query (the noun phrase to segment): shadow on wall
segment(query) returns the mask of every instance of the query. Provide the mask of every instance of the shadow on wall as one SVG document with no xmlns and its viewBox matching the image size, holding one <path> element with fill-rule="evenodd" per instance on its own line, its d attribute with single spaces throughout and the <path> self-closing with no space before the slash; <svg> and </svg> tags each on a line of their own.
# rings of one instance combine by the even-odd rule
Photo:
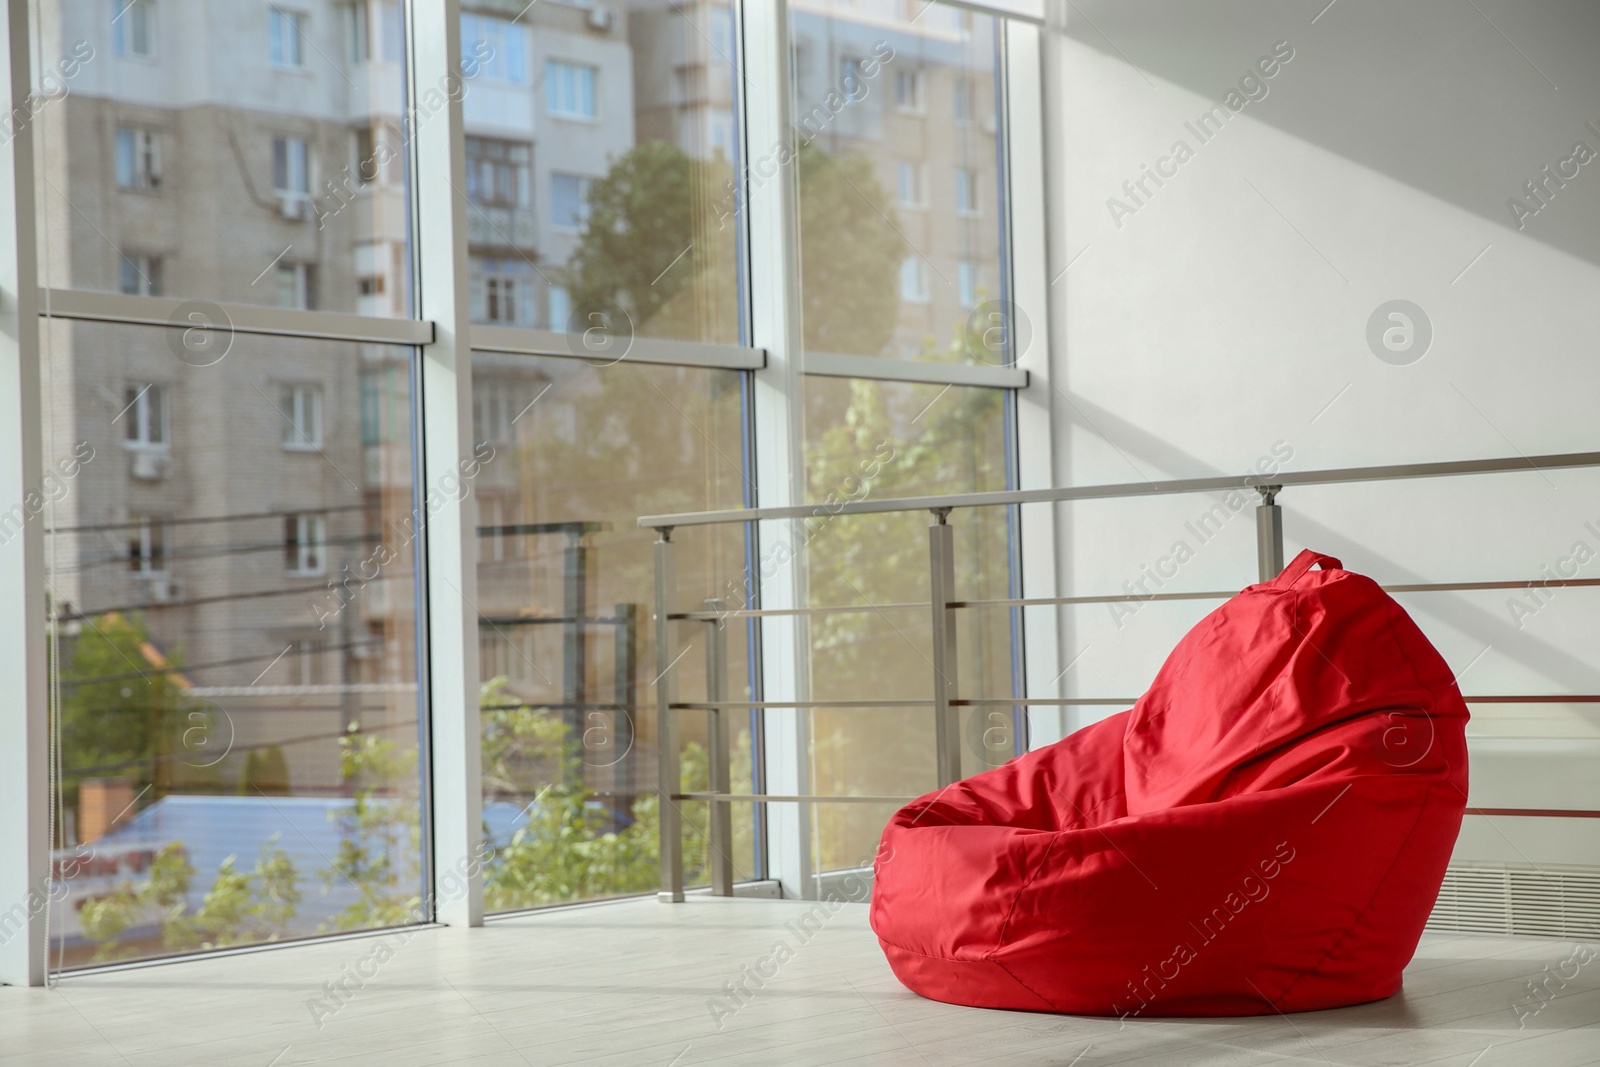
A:
<svg viewBox="0 0 1600 1067">
<path fill-rule="evenodd" d="M 1133 66 L 1143 83 L 1129 91 L 1162 92 L 1175 84 L 1219 103 L 1214 125 L 1191 132 L 1193 101 L 1174 111 L 1173 132 L 1195 151 L 1236 116 L 1248 116 L 1510 229 L 1593 263 L 1600 263 L 1600 213 L 1563 200 L 1600 204 L 1600 65 L 1593 60 L 1600 41 L 1600 5 L 1584 0 L 1406 0 L 1206 0 L 1061 0 L 1069 39 Z M 1284 41 L 1294 57 L 1264 78 L 1255 66 Z M 1234 92 L 1232 111 L 1223 101 Z"/>
</svg>

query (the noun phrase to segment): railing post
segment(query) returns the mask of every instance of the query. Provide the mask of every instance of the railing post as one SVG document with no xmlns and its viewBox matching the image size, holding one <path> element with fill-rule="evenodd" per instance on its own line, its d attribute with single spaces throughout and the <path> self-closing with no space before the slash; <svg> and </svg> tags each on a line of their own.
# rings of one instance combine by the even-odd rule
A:
<svg viewBox="0 0 1600 1067">
<path fill-rule="evenodd" d="M 671 672 L 675 663 L 672 621 L 668 618 L 675 585 L 674 545 L 670 541 L 671 527 L 659 527 L 654 551 L 655 577 L 654 603 L 657 675 L 655 680 L 657 720 L 659 817 L 660 891 L 657 898 L 664 902 L 681 902 L 685 899 L 680 808 L 676 796 L 681 790 L 679 757 L 675 713 L 672 709 L 674 685 Z"/>
<path fill-rule="evenodd" d="M 714 895 L 733 896 L 733 876 L 731 802 L 712 800 L 708 802 L 711 889 Z M 707 621 L 706 670 L 707 703 L 715 705 L 726 701 L 727 638 L 725 621 L 720 617 L 725 608 L 723 600 L 709 597 L 704 603 L 704 610 L 717 616 Z M 709 788 L 712 793 L 726 794 L 731 792 L 730 748 L 727 709 L 715 707 L 708 712 L 708 744 Z"/>
<path fill-rule="evenodd" d="M 930 562 L 930 595 L 932 618 L 933 693 L 938 786 L 951 785 L 961 779 L 960 729 L 958 711 L 953 702 L 957 697 L 957 645 L 954 618 L 948 603 L 954 599 L 954 530 L 948 523 L 949 508 L 931 508 L 936 520 L 929 530 Z"/>
<path fill-rule="evenodd" d="M 1256 522 L 1259 581 L 1266 582 L 1276 578 L 1284 568 L 1284 547 L 1281 509 L 1276 503 L 1276 497 L 1283 487 L 1281 485 L 1255 487 L 1263 500 L 1256 510 Z"/>
</svg>

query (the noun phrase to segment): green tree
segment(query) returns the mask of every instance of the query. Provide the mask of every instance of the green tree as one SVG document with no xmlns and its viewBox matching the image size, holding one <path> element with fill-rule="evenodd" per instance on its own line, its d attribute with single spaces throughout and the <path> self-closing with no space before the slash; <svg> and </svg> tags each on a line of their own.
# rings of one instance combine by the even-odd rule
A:
<svg viewBox="0 0 1600 1067">
<path fill-rule="evenodd" d="M 730 165 L 720 157 L 697 161 L 671 142 L 648 141 L 623 154 L 590 189 L 587 221 L 563 275 L 577 309 L 617 308 L 627 313 L 637 334 L 735 344 L 738 313 L 736 226 L 742 222 L 743 200 Z M 900 234 L 891 200 L 875 174 L 873 162 L 862 155 L 830 154 L 804 141 L 788 163 L 799 182 L 805 344 L 812 351 L 878 353 L 887 347 L 894 333 L 899 304 L 899 266 L 909 249 Z M 773 178 L 752 171 L 751 182 L 788 180 L 792 172 L 781 168 Z"/>
<path fill-rule="evenodd" d="M 355 887 L 359 897 L 325 924 L 329 929 L 348 930 L 410 923 L 421 907 L 421 836 L 417 749 L 361 730 L 355 723 L 340 740 L 342 773 L 352 795 L 351 809 L 331 815 L 339 820 L 344 833 L 331 866 L 321 874 L 326 887 L 349 884 Z"/>
<path fill-rule="evenodd" d="M 168 843 L 152 859 L 148 879 L 138 887 L 125 880 L 110 892 L 85 901 L 79 911 L 82 928 L 86 937 L 98 942 L 94 958 L 98 963 L 134 954 L 120 938 L 142 918 L 159 914 L 163 949 L 178 951 L 276 941 L 293 917 L 300 901 L 297 870 L 274 836 L 263 847 L 252 872 L 237 871 L 235 855 L 227 856 L 219 866 L 215 879 L 196 912 L 188 912 L 187 895 L 195 873 L 180 843 Z"/>
<path fill-rule="evenodd" d="M 278 745 L 251 747 L 246 753 L 240 775 L 238 793 L 245 796 L 272 795 L 287 796 L 292 794 L 287 757 L 282 746 Z"/>
<path fill-rule="evenodd" d="M 73 769 L 113 766 L 140 785 L 156 783 L 172 773 L 166 757 L 180 744 L 186 704 L 174 674 L 182 665 L 181 653 L 168 655 L 165 669 L 157 668 L 149 656 L 150 640 L 142 616 L 110 612 L 82 621 L 76 637 L 63 645 L 67 648 L 60 670 L 62 760 L 69 786 L 75 788 L 79 777 L 72 774 Z"/>
<path fill-rule="evenodd" d="M 887 192 L 877 178 L 873 161 L 863 155 L 831 154 L 804 142 L 798 153 L 802 321 L 807 351 L 877 354 L 889 348 L 898 319 L 900 264 L 911 250 L 900 233 L 898 219 Z"/>
<path fill-rule="evenodd" d="M 630 805 L 631 822 L 619 830 L 611 813 L 584 781 L 581 748 L 560 716 L 529 706 L 505 706 L 503 677 L 485 684 L 481 702 L 487 709 L 483 747 L 486 793 L 520 801 L 527 796 L 527 820 L 489 860 L 485 875 L 485 905 L 491 911 L 650 891 L 659 884 L 659 796 L 644 795 Z M 689 884 L 704 881 L 711 861 L 705 801 L 683 803 L 686 879 Z M 707 755 L 702 745 L 690 741 L 680 752 L 680 772 L 685 790 L 704 790 L 709 782 Z M 750 821 L 736 820 L 733 847 L 737 874 L 747 876 L 753 841 Z M 746 734 L 735 747 L 734 779 L 738 788 L 749 789 L 749 746 Z"/>
</svg>

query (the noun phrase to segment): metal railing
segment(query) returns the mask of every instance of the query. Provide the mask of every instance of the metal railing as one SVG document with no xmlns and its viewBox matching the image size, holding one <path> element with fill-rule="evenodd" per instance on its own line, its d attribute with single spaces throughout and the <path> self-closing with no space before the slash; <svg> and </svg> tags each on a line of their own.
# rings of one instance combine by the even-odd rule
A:
<svg viewBox="0 0 1600 1067">
<path fill-rule="evenodd" d="M 1150 594 L 961 600 L 955 596 L 955 543 L 949 516 L 955 509 L 1235 491 L 1257 492 L 1262 500 L 1256 509 L 1258 581 L 1270 581 L 1285 567 L 1282 514 L 1277 498 L 1286 488 L 1297 487 L 1600 467 L 1600 451 L 1523 457 L 1376 466 L 1044 489 L 988 492 L 642 516 L 637 525 L 656 530 L 654 610 L 657 664 L 656 695 L 661 817 L 661 899 L 682 902 L 684 891 L 681 800 L 708 801 L 712 893 L 733 894 L 731 814 L 733 803 L 904 803 L 915 797 L 730 792 L 728 717 L 733 711 L 859 707 L 931 707 L 934 713 L 936 785 L 941 788 L 961 779 L 959 708 L 985 706 L 1132 706 L 1138 698 L 963 698 L 958 695 L 956 610 L 1231 598 L 1238 590 Z M 725 696 L 725 619 L 815 615 L 868 609 L 853 607 L 758 608 L 726 609 L 720 600 L 706 600 L 701 611 L 672 612 L 671 595 L 676 586 L 672 534 L 675 528 L 927 510 L 935 518 L 929 529 L 929 602 L 892 606 L 931 610 L 933 691 L 931 700 L 811 701 L 797 702 L 728 701 Z M 682 621 L 707 623 L 707 700 L 678 703 L 671 670 L 684 653 L 675 653 L 672 624 Z M 705 792 L 683 792 L 679 767 L 677 713 L 694 710 L 708 713 L 710 786 Z M 1548 580 L 1383 584 L 1387 592 L 1433 592 L 1547 588 Z M 1600 703 L 1600 694 L 1469 695 L 1468 703 Z M 1467 807 L 1468 814 L 1485 815 L 1597 818 L 1596 810 Z M 1600 586 L 1600 579 L 1561 579 L 1561 586 Z"/>
</svg>

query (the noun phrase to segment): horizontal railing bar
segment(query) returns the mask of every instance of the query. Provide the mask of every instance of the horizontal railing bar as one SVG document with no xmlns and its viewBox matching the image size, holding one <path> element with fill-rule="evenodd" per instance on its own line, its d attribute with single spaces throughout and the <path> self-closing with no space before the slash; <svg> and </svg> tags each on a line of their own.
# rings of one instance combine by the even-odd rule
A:
<svg viewBox="0 0 1600 1067">
<path fill-rule="evenodd" d="M 1025 598 L 962 600 L 949 602 L 949 608 L 986 608 L 1044 606 L 1101 603 L 1166 601 L 1213 599 L 1227 599 L 1237 595 L 1239 590 L 1224 591 L 1208 591 L 1143 595 L 1127 594 L 1046 598 Z"/>
<path fill-rule="evenodd" d="M 1124 698 L 1120 699 L 1104 698 L 961 698 L 950 701 L 956 706 L 1070 706 L 1133 705 L 1140 698 Z"/>
<path fill-rule="evenodd" d="M 195 334 L 216 334 L 218 351 L 226 351 L 225 339 L 234 333 L 415 346 L 433 342 L 435 325 L 429 320 L 374 317 L 355 314 L 167 297 L 141 296 L 81 290 L 51 288 L 41 293 L 40 312 L 46 317 L 138 326 L 168 327 Z"/>
<path fill-rule="evenodd" d="M 728 710 L 751 709 L 818 709 L 866 707 L 870 708 L 891 707 L 928 708 L 932 706 L 932 700 L 887 699 L 883 700 L 819 700 L 800 702 L 731 701 L 675 702 L 668 705 L 671 710 Z"/>
<path fill-rule="evenodd" d="M 798 616 L 826 614 L 859 613 L 890 610 L 929 610 L 929 602 L 901 602 L 872 605 L 853 605 L 782 609 L 731 609 L 724 611 L 694 611 L 668 614 L 670 620 L 696 621 L 716 621 L 727 618 L 744 618 Z"/>
<path fill-rule="evenodd" d="M 1506 704 L 1529 703 L 1600 703 L 1600 694 L 1573 694 L 1569 695 L 1553 694 L 1542 694 L 1538 695 L 1504 695 L 1462 696 L 1467 703 L 1501 703 Z"/>
<path fill-rule="evenodd" d="M 671 800 L 707 800 L 719 803 L 752 802 L 837 803 L 903 804 L 915 800 L 916 796 L 885 795 L 881 796 L 819 795 L 806 794 L 800 795 L 747 794 L 700 792 L 673 793 Z"/>
<path fill-rule="evenodd" d="M 896 796 L 796 795 L 740 793 L 685 792 L 671 795 L 673 800 L 705 800 L 717 803 L 754 803 L 758 802 L 904 804 L 919 798 L 913 796 Z M 1466 815 L 1529 817 L 1575 818 L 1600 818 L 1600 810 L 1574 809 L 1543 809 L 1466 807 Z"/>
<path fill-rule="evenodd" d="M 1276 487 L 1306 486 L 1591 467 L 1600 467 L 1600 451 L 1516 457 L 1327 469 L 1301 472 L 1280 471 L 1269 477 L 1255 474 L 1126 483 L 851 501 L 838 503 L 648 515 L 637 519 L 638 526 L 655 529 L 739 522 L 910 511 L 1183 494 Z"/>
<path fill-rule="evenodd" d="M 1234 591 L 1202 591 L 1181 593 L 1104 595 L 1045 598 L 1021 598 L 951 601 L 949 608 L 988 608 L 1046 606 L 1103 603 L 1226 599 L 1238 594 Z M 1559 579 L 1550 581 L 1532 580 L 1393 584 L 1380 587 L 1391 593 L 1461 591 L 1561 587 L 1600 587 L 1600 579 Z"/>
<path fill-rule="evenodd" d="M 1600 818 L 1600 810 L 1574 809 L 1534 809 L 1512 808 L 1487 808 L 1467 807 L 1464 813 L 1468 815 L 1492 816 L 1494 815 L 1528 817 L 1586 818 Z"/>
<path fill-rule="evenodd" d="M 1067 706 L 1132 705 L 1140 698 L 964 698 L 951 701 L 958 706 Z M 1464 695 L 1463 700 L 1468 703 L 1491 703 L 1508 704 L 1531 703 L 1600 703 L 1600 694 L 1538 694 L 1534 695 Z"/>
<path fill-rule="evenodd" d="M 1600 819 L 1600 811 L 1590 811 L 1586 808 L 1467 808 L 1468 816 L 1528 816 L 1543 819 Z"/>
</svg>

